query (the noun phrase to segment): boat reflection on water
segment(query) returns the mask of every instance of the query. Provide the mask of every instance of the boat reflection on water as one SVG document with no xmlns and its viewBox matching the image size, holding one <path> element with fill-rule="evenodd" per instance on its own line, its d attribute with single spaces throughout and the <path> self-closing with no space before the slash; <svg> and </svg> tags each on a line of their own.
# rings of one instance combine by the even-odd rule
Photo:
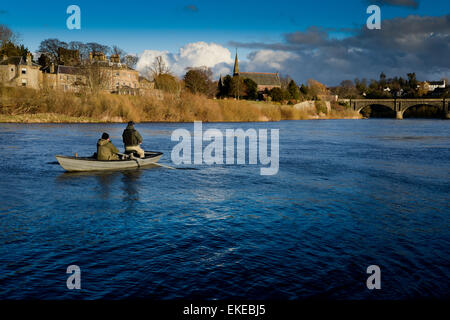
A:
<svg viewBox="0 0 450 320">
<path fill-rule="evenodd" d="M 139 190 L 141 187 L 140 178 L 142 174 L 142 170 L 134 170 L 132 171 L 126 171 L 122 172 L 122 178 L 121 176 L 122 185 L 122 189 L 124 192 L 126 202 L 127 201 L 133 202 L 134 201 L 138 201 L 139 199 Z"/>
<path fill-rule="evenodd" d="M 140 180 L 144 170 L 125 170 L 121 171 L 88 172 L 64 172 L 57 177 L 57 183 L 61 185 L 83 185 L 92 191 L 96 193 L 99 198 L 105 200 L 109 199 L 112 194 L 114 194 L 116 189 L 120 188 L 124 193 L 124 200 L 132 202 L 139 200 L 139 189 L 141 185 Z M 144 169 L 146 170 L 159 168 L 156 166 L 149 168 Z"/>
</svg>

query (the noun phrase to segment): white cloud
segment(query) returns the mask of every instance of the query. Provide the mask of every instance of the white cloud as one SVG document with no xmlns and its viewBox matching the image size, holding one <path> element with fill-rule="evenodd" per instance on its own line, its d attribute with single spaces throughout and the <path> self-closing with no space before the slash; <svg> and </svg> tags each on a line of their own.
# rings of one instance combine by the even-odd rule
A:
<svg viewBox="0 0 450 320">
<path fill-rule="evenodd" d="M 167 51 L 145 50 L 140 56 L 136 67 L 138 71 L 145 72 L 146 68 L 151 66 L 157 56 L 162 56 L 174 74 L 180 77 L 184 75 L 187 67 L 200 67 L 205 66 L 211 68 L 215 76 L 217 76 L 221 73 L 224 74 L 230 71 L 229 64 L 230 66 L 233 62 L 230 51 L 226 48 L 220 45 L 213 43 L 198 42 L 194 43 L 190 43 L 181 48 L 178 53 L 171 53 Z"/>
<path fill-rule="evenodd" d="M 267 72 L 277 72 L 286 73 L 289 69 L 289 61 L 296 60 L 297 64 L 300 57 L 296 54 L 291 52 L 274 50 L 260 50 L 251 52 L 248 56 L 249 61 L 245 63 L 246 71 Z"/>
<path fill-rule="evenodd" d="M 145 73 L 146 68 L 152 65 L 156 57 L 161 56 L 174 74 L 181 77 L 186 73 L 186 68 L 191 67 L 200 67 L 205 66 L 211 68 L 214 78 L 217 79 L 220 75 L 224 76 L 232 73 L 234 62 L 234 57 L 228 49 L 220 45 L 213 43 L 197 42 L 195 43 L 190 43 L 180 48 L 178 53 L 171 53 L 167 51 L 146 50 L 140 55 L 136 68 L 140 72 Z M 285 51 L 271 50 L 266 50 L 259 50 L 251 52 L 244 60 L 241 56 L 239 62 L 241 71 L 254 72 L 279 72 L 282 74 L 292 74 L 293 64 L 298 65 L 301 61 L 301 57 L 295 53 Z"/>
<path fill-rule="evenodd" d="M 139 54 L 139 59 L 136 65 L 136 68 L 139 72 L 144 73 L 146 72 L 146 68 L 151 67 L 156 57 L 161 56 L 162 56 L 165 62 L 170 66 L 172 66 L 174 61 L 173 54 L 169 53 L 168 51 L 146 50 L 140 55 Z"/>
</svg>

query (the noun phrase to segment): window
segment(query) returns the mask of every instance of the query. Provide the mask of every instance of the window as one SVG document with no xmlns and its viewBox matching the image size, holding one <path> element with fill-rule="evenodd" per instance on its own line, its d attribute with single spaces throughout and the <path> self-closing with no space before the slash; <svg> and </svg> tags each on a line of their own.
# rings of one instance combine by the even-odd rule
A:
<svg viewBox="0 0 450 320">
<path fill-rule="evenodd" d="M 22 68 L 22 69 L 21 73 L 24 74 L 28 73 L 27 72 L 27 69 L 26 68 Z"/>
<path fill-rule="evenodd" d="M 11 68 L 11 72 L 14 72 L 14 68 Z"/>
<path fill-rule="evenodd" d="M 27 80 L 26 79 L 22 79 L 22 86 L 27 86 Z"/>
</svg>

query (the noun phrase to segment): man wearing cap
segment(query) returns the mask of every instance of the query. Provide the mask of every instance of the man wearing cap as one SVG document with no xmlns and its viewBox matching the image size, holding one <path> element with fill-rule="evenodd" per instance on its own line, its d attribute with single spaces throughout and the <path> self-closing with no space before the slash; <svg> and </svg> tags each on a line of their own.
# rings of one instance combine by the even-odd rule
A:
<svg viewBox="0 0 450 320">
<path fill-rule="evenodd" d="M 143 140 L 141 135 L 140 134 L 134 127 L 134 122 L 130 120 L 127 127 L 124 131 L 122 136 L 125 147 L 125 152 L 136 152 L 139 156 L 141 158 L 145 158 L 145 152 L 140 146 Z"/>
<path fill-rule="evenodd" d="M 109 138 L 109 134 L 107 133 L 103 133 L 102 137 L 98 140 L 97 145 L 97 160 L 101 160 L 105 161 L 110 160 L 119 160 L 119 156 L 118 155 L 119 151 L 112 143 Z"/>
</svg>

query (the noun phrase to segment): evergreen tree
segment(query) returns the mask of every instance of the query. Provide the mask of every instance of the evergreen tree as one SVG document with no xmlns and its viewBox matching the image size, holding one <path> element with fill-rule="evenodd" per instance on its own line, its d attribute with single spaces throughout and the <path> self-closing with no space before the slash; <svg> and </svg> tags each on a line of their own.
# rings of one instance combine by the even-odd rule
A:
<svg viewBox="0 0 450 320">
<path fill-rule="evenodd" d="M 269 93 L 269 94 L 272 99 L 272 101 L 279 102 L 283 101 L 284 99 L 284 94 L 282 89 L 277 87 L 271 89 Z"/>
<path fill-rule="evenodd" d="M 227 77 L 222 78 L 221 85 L 219 88 L 219 94 L 221 98 L 229 97 L 231 94 L 231 85 L 232 77 L 229 75 L 225 76 Z"/>
<path fill-rule="evenodd" d="M 299 100 L 300 95 L 300 91 L 295 81 L 293 80 L 291 80 L 288 85 L 287 91 L 288 89 L 289 97 L 290 99 Z"/>
<path fill-rule="evenodd" d="M 239 99 L 240 98 L 245 94 L 245 88 L 242 77 L 236 76 L 232 78 L 230 84 L 230 95 L 234 97 Z"/>
<path fill-rule="evenodd" d="M 246 93 L 247 99 L 252 100 L 256 100 L 258 97 L 258 89 L 257 91 L 258 86 L 256 82 L 251 79 L 248 78 L 244 80 L 244 84 L 246 88 Z"/>
<path fill-rule="evenodd" d="M 308 89 L 303 83 L 300 88 L 300 92 L 304 95 L 308 95 L 309 91 L 308 93 Z"/>
</svg>

